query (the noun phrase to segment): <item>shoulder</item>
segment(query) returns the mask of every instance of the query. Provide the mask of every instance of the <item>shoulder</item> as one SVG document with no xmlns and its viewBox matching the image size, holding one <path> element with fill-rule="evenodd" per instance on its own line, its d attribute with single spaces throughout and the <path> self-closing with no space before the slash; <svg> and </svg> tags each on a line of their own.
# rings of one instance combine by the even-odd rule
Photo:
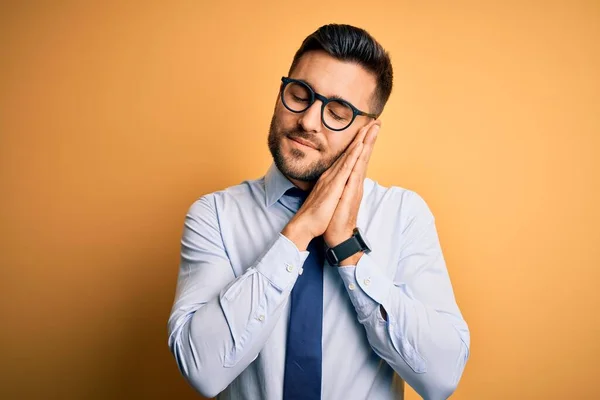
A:
<svg viewBox="0 0 600 400">
<path fill-rule="evenodd" d="M 248 205 L 262 194 L 264 197 L 264 177 L 251 180 L 246 180 L 238 184 L 234 185 L 218 190 L 200 195 L 189 207 L 189 213 L 204 212 L 208 210 L 215 212 L 224 207 L 234 204 L 241 206 Z"/>
<path fill-rule="evenodd" d="M 428 204 L 422 195 L 413 190 L 400 186 L 395 185 L 387 186 L 382 185 L 375 181 L 368 179 L 370 181 L 368 184 L 370 188 L 368 193 L 372 203 L 378 203 L 385 206 L 388 212 L 395 212 L 401 219 L 410 219 L 418 217 L 423 218 L 434 218 L 433 214 Z"/>
</svg>

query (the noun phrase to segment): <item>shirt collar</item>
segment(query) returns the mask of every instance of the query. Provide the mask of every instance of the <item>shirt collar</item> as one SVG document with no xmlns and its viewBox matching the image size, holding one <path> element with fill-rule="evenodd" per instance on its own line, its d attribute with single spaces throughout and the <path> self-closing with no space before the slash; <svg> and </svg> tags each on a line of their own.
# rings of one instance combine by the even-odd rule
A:
<svg viewBox="0 0 600 400">
<path fill-rule="evenodd" d="M 276 166 L 273 161 L 265 176 L 265 197 L 266 207 L 269 207 L 278 201 L 285 193 L 289 189 L 296 186 L 287 178 L 286 178 Z M 365 178 L 364 184 L 363 189 L 364 187 L 363 201 L 368 192 L 374 187 L 375 182 L 368 178 Z"/>
<path fill-rule="evenodd" d="M 284 194 L 287 190 L 296 186 L 287 178 L 286 178 L 276 166 L 274 162 L 270 166 L 265 178 L 265 195 L 266 207 L 269 207 L 278 201 Z"/>
</svg>

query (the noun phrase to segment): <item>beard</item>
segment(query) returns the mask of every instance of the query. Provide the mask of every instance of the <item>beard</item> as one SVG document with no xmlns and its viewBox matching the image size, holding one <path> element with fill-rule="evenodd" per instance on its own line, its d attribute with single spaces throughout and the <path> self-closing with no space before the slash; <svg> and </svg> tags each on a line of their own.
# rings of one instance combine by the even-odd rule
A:
<svg viewBox="0 0 600 400">
<path fill-rule="evenodd" d="M 309 163 L 306 159 L 308 158 L 307 154 L 303 151 L 296 148 L 292 148 L 287 159 L 282 152 L 282 143 L 285 138 L 292 138 L 296 137 L 304 139 L 314 144 L 318 152 L 322 153 L 323 147 L 320 143 L 316 142 L 313 135 L 300 129 L 296 129 L 287 131 L 282 128 L 274 112 L 270 125 L 268 139 L 268 146 L 276 166 L 286 177 L 301 181 L 310 182 L 316 182 L 320 177 L 341 155 L 343 151 L 330 157 L 322 157 Z"/>
</svg>

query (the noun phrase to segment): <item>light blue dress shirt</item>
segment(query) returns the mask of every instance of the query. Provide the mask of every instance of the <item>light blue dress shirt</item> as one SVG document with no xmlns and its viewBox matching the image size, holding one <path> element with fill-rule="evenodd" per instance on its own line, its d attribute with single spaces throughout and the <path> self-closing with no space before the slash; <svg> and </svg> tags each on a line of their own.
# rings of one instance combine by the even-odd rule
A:
<svg viewBox="0 0 600 400">
<path fill-rule="evenodd" d="M 470 337 L 468 328 L 456 303 L 438 238 L 433 215 L 424 200 L 414 192 L 394 186 L 388 188 L 366 178 L 357 223 L 371 244 L 372 253 L 362 255 L 356 266 L 336 267 L 325 264 L 323 311 L 323 363 L 322 398 L 326 400 L 403 399 L 405 381 L 425 399 L 445 399 L 453 393 L 465 367 L 469 354 Z M 168 324 L 168 343 L 181 372 L 191 385 L 205 396 L 236 400 L 282 400 L 287 325 L 289 312 L 288 298 L 309 253 L 298 249 L 294 243 L 280 233 L 301 205 L 282 200 L 283 192 L 294 186 L 272 163 L 264 177 L 201 196 L 187 211 L 181 245 L 181 258 L 176 294 Z M 387 321 L 382 318 L 380 306 L 387 311 Z"/>
</svg>

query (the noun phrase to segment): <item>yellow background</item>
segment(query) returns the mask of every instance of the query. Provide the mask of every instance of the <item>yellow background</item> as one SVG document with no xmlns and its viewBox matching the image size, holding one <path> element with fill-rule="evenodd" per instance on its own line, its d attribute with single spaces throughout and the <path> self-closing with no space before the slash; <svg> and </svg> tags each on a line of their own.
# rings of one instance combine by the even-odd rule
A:
<svg viewBox="0 0 600 400">
<path fill-rule="evenodd" d="M 457 299 L 472 332 L 472 353 L 455 399 L 599 399 L 600 318 L 598 289 L 600 274 L 600 139 L 600 2 L 444 2 L 343 0 L 296 2 L 118 2 L 104 3 L 13 2 L 0 5 L 0 262 L 1 268 L 0 399 L 70 399 L 195 398 L 168 351 L 166 323 L 174 293 L 183 220 L 186 210 L 199 195 L 262 176 L 272 160 L 265 140 L 279 84 L 304 36 L 328 22 L 350 23 L 366 28 L 391 52 L 395 73 L 395 88 L 383 116 L 383 124 L 367 175 L 383 184 L 415 189 L 428 201 L 435 215 Z M 408 399 L 418 398 L 410 389 Z"/>
</svg>

